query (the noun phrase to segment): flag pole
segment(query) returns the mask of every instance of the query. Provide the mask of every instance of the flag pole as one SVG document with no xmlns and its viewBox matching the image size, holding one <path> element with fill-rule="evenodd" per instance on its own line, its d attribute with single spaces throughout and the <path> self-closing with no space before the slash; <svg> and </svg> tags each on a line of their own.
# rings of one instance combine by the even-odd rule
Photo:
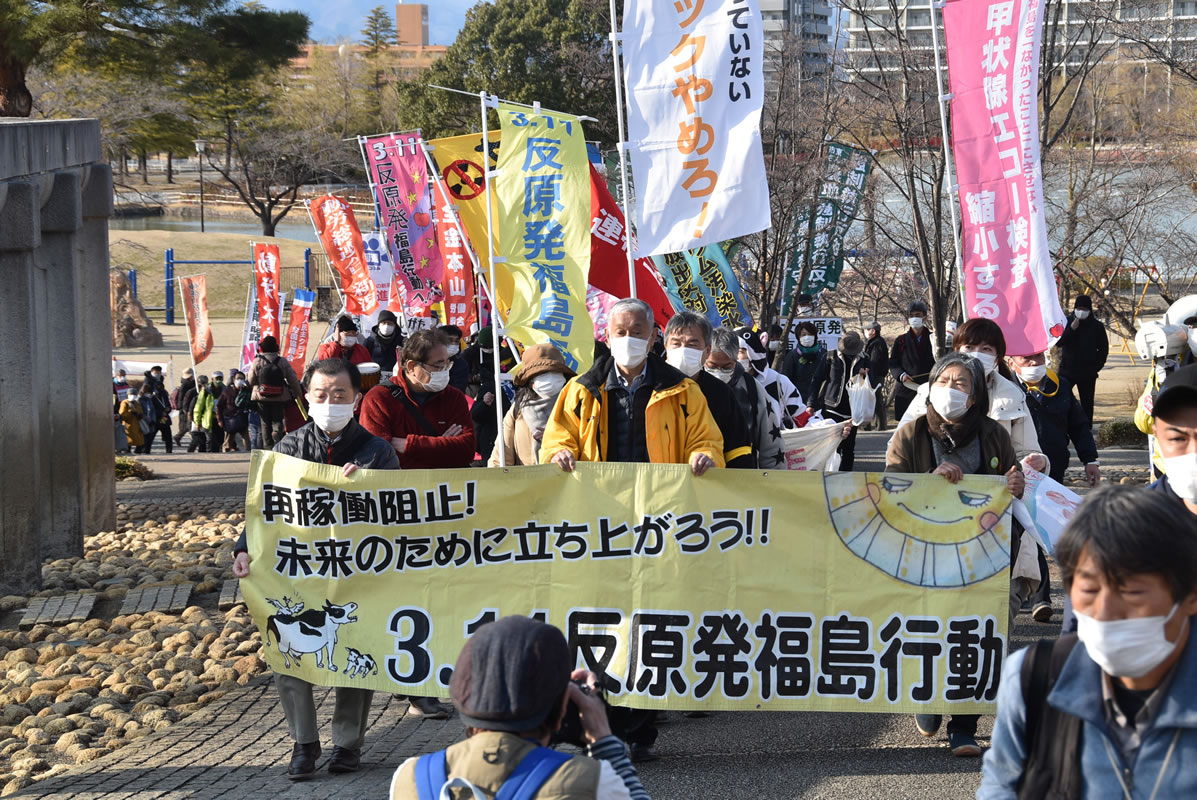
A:
<svg viewBox="0 0 1197 800">
<path fill-rule="evenodd" d="M 184 319 L 187 335 L 192 365 L 193 377 L 198 379 L 197 365 L 195 361 L 194 348 L 192 341 L 192 334 L 191 330 L 192 326 L 190 320 L 194 318 L 193 315 L 188 313 L 189 305 L 187 302 L 187 297 L 184 291 L 182 283 L 182 278 L 189 278 L 195 276 L 180 276 L 175 279 L 179 287 L 180 299 L 184 314 Z"/>
<path fill-rule="evenodd" d="M 612 45 L 612 54 L 615 84 L 617 125 L 618 129 L 618 150 L 620 157 L 621 199 L 624 218 L 624 227 L 627 243 L 626 249 L 629 287 L 629 297 L 633 298 L 637 297 L 637 291 L 631 230 L 632 220 L 629 209 L 629 194 L 627 172 L 627 145 L 624 118 L 624 109 L 625 105 L 620 67 L 620 52 L 623 35 L 618 32 L 616 6 L 615 0 L 608 0 L 611 19 L 611 29 L 610 38 Z"/>
<path fill-rule="evenodd" d="M 488 145 L 489 141 L 488 118 L 488 97 L 486 92 L 482 90 L 479 94 L 480 104 L 484 173 L 487 189 L 485 200 L 487 227 L 487 242 L 489 259 L 490 287 L 496 286 L 496 260 L 500 258 L 495 255 L 492 201 L 495 196 L 491 190 L 491 179 L 497 176 L 498 170 L 489 170 Z M 500 362 L 501 350 L 498 307 L 493 294 L 491 298 L 492 316 L 491 324 L 493 345 L 494 399 L 498 434 L 495 445 L 498 449 L 499 463 L 502 467 L 506 467 L 506 449 L 503 433 L 503 418 L 502 397 L 500 383 Z"/>
<path fill-rule="evenodd" d="M 949 190 L 949 203 L 955 252 L 955 265 L 958 282 L 962 320 L 968 320 L 968 311 L 966 303 L 965 284 L 958 218 L 958 202 L 959 188 L 954 184 L 947 118 L 947 107 L 952 98 L 952 94 L 945 94 L 942 69 L 936 8 L 943 8 L 944 1 L 928 0 L 928 9 L 930 14 L 937 87 L 938 103 L 940 113 L 945 172 L 945 177 Z"/>
</svg>

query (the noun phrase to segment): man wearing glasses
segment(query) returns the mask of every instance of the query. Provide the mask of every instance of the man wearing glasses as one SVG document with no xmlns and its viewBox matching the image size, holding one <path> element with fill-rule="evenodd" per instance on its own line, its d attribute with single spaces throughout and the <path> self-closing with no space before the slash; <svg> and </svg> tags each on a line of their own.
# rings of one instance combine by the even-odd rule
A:
<svg viewBox="0 0 1197 800">
<path fill-rule="evenodd" d="M 368 431 L 390 442 L 395 449 L 403 469 L 467 468 L 475 458 L 475 435 L 466 395 L 448 384 L 450 360 L 444 336 L 438 331 L 421 330 L 409 337 L 398 355 L 396 375 L 370 390 L 363 399 L 359 421 Z"/>
</svg>

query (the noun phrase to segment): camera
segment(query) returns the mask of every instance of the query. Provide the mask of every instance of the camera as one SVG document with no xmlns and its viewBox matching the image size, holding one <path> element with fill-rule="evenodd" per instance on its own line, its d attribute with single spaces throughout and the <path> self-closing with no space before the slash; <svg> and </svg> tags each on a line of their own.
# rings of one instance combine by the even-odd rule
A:
<svg viewBox="0 0 1197 800">
<path fill-rule="evenodd" d="M 552 738 L 552 744 L 566 743 L 581 748 L 585 748 L 587 744 L 578 707 L 572 701 L 568 704 L 562 724 Z M 602 702 L 606 710 L 610 710 L 602 686 L 592 688 L 583 680 L 572 681 L 584 694 L 597 696 Z"/>
</svg>

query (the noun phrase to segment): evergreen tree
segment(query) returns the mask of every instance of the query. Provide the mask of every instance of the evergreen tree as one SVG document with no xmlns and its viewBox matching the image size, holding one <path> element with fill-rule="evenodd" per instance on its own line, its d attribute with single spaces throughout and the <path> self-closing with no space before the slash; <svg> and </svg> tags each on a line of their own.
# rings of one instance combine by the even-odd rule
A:
<svg viewBox="0 0 1197 800">
<path fill-rule="evenodd" d="M 395 26 L 389 14 L 384 6 L 378 6 L 371 10 L 366 18 L 364 27 L 361 32 L 362 42 L 366 47 L 368 56 L 375 56 L 390 46 L 396 44 L 397 38 Z"/>
</svg>

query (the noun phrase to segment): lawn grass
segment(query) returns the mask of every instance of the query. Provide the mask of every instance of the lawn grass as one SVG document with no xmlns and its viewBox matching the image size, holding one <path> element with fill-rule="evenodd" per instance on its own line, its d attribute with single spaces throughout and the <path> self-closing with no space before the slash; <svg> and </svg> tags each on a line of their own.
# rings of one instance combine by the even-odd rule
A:
<svg viewBox="0 0 1197 800">
<path fill-rule="evenodd" d="M 234 234 L 163 231 L 140 231 L 110 230 L 109 237 L 111 267 L 123 270 L 136 269 L 138 274 L 138 296 L 145 307 L 160 307 L 164 305 L 165 248 L 173 248 L 175 260 L 251 260 L 251 241 L 271 242 L 279 245 L 282 260 L 281 289 L 289 292 L 294 286 L 302 286 L 302 271 L 305 249 L 312 246 L 314 255 L 322 253 L 318 245 L 298 240 Z M 175 277 L 202 273 L 206 273 L 209 310 L 211 316 L 241 318 L 244 314 L 248 288 L 252 280 L 252 268 L 249 264 L 231 265 L 183 265 L 175 267 Z M 177 287 L 175 293 L 176 314 L 180 306 Z"/>
</svg>

